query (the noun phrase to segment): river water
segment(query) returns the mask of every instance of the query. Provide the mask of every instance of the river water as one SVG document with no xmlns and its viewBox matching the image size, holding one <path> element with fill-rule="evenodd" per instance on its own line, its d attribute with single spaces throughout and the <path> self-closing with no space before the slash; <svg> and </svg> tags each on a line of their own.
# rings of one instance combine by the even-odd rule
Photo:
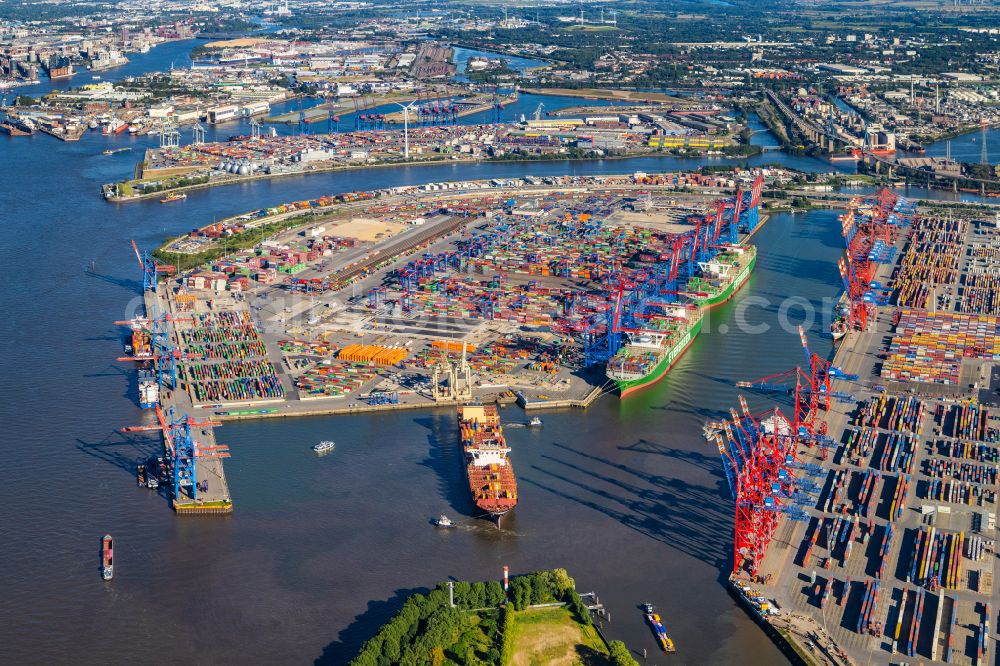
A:
<svg viewBox="0 0 1000 666">
<path fill-rule="evenodd" d="M 468 60 L 473 57 L 481 57 L 491 59 L 501 58 L 508 68 L 523 74 L 527 70 L 547 65 L 545 61 L 518 56 L 472 49 L 458 46 L 454 48 L 453 61 L 456 65 L 455 80 L 460 81 L 468 81 L 467 70 Z"/>
<path fill-rule="evenodd" d="M 701 423 L 736 404 L 735 382 L 795 366 L 803 355 L 794 332 L 778 330 L 782 299 L 792 293 L 819 307 L 840 290 L 835 261 L 842 249 L 834 212 L 776 216 L 758 233 L 759 266 L 736 300 L 713 313 L 708 327 L 663 383 L 624 402 L 607 396 L 589 410 L 545 414 L 542 430 L 509 430 L 522 496 L 502 532 L 472 519 L 452 410 L 225 425 L 217 436 L 233 450 L 226 467 L 237 511 L 231 518 L 178 519 L 160 496 L 134 486 L 133 464 L 157 448 L 153 440 L 127 438 L 116 431 L 147 416 L 135 406 L 135 374 L 114 360 L 121 352 L 121 332 L 112 322 L 126 317 L 141 285 L 129 238 L 145 248 L 216 217 L 324 193 L 441 180 L 557 173 L 603 173 L 695 167 L 706 160 L 637 159 L 624 161 L 456 165 L 371 170 L 256 182 L 196 192 L 171 207 L 152 202 L 113 206 L 100 200 L 99 185 L 127 173 L 137 154 L 99 155 L 107 145 L 151 145 L 152 138 L 88 136 L 78 143 L 63 143 L 46 136 L 0 140 L 5 175 L 0 193 L 5 235 L 0 257 L 7 281 L 0 294 L 5 316 L 0 320 L 2 453 L 0 468 L 0 643 L 8 663 L 114 663 L 136 658 L 203 663 L 345 663 L 410 592 L 451 577 L 476 580 L 499 576 L 504 563 L 514 572 L 559 566 L 568 568 L 582 590 L 596 590 L 613 616 L 608 635 L 658 655 L 636 604 L 648 600 L 660 607 L 680 650 L 670 663 L 774 664 L 782 657 L 725 591 L 722 582 L 730 561 L 731 503 L 716 451 L 699 436 Z M 173 43 L 132 59 L 131 71 L 166 68 L 190 47 Z M 107 532 L 117 537 L 115 580 L 104 584 L 98 574 L 99 538 Z M 827 163 L 771 153 L 763 160 L 826 171 Z M 428 518 L 444 512 L 461 520 L 463 528 L 443 533 L 429 527 Z M 745 320 L 770 326 L 771 332 L 751 335 L 738 331 L 737 314 L 749 305 Z M 322 438 L 338 442 L 335 453 L 317 460 L 308 447 Z M 828 353 L 830 341 L 813 335 L 814 351 Z M 518 409 L 507 409 L 505 420 L 524 420 Z M 238 132 L 233 124 L 218 130 L 219 137 Z"/>
</svg>

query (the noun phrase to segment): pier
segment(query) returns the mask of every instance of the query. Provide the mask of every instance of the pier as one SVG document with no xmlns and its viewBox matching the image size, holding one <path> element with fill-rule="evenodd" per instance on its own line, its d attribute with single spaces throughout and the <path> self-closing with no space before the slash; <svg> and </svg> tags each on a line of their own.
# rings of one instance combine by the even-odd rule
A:
<svg viewBox="0 0 1000 666">
<path fill-rule="evenodd" d="M 166 429 L 164 439 L 165 453 L 169 456 L 184 455 L 182 443 L 178 439 L 186 436 L 191 439 L 192 462 L 190 466 L 193 476 L 191 483 L 177 484 L 171 503 L 178 515 L 204 515 L 233 513 L 233 504 L 224 470 L 223 459 L 229 456 L 228 448 L 217 443 L 214 428 L 222 423 L 215 420 L 194 421 L 195 411 L 186 382 L 180 379 L 176 387 L 161 393 L 161 409 L 171 411 L 176 415 L 189 415 L 181 426 L 168 435 Z M 177 327 L 184 324 L 189 313 L 179 311 L 177 302 L 167 293 L 147 290 L 145 297 L 147 312 L 157 312 L 166 313 L 164 322 L 168 338 L 176 345 L 181 338 Z"/>
<path fill-rule="evenodd" d="M 168 293 L 156 291 L 155 268 L 151 257 L 137 252 L 144 274 L 144 300 L 146 316 L 129 322 L 133 331 L 131 346 L 133 357 L 124 359 L 151 365 L 159 388 L 154 410 L 155 423 L 122 428 L 123 432 L 157 431 L 162 438 L 162 468 L 153 471 L 166 491 L 171 505 L 178 515 L 221 515 L 233 513 L 233 504 L 222 460 L 230 456 L 227 446 L 217 444 L 214 429 L 221 422 L 195 419 L 188 386 L 178 379 L 177 361 L 180 354 L 176 346 L 181 337 L 177 329 L 178 322 L 187 320 Z"/>
<path fill-rule="evenodd" d="M 785 512 L 756 571 L 737 571 L 733 580 L 745 604 L 760 621 L 791 642 L 800 655 L 831 666 L 894 661 L 974 665 L 994 663 L 995 640 L 987 629 L 999 600 L 992 581 L 997 572 L 995 551 L 997 498 L 997 385 L 993 357 L 977 346 L 978 324 L 964 334 L 963 319 L 991 325 L 993 297 L 981 298 L 971 278 L 996 260 L 985 250 L 1000 237 L 992 222 L 938 216 L 930 209 L 912 214 L 901 214 L 894 242 L 877 250 L 869 282 L 891 288 L 891 301 L 877 295 L 867 308 L 867 321 L 848 333 L 831 361 L 844 377 L 830 382 L 830 394 L 847 397 L 833 401 L 822 417 L 832 445 L 799 445 L 793 470 L 801 497 Z M 923 352 L 914 366 L 900 356 L 909 344 L 907 326 L 920 326 Z M 920 272 L 918 290 L 907 281 L 911 270 L 921 270 L 934 265 L 933 273 Z M 959 359 L 953 367 L 946 351 L 935 352 L 934 335 Z M 923 244 L 933 237 L 934 250 Z M 858 248 L 849 242 L 849 254 Z"/>
</svg>

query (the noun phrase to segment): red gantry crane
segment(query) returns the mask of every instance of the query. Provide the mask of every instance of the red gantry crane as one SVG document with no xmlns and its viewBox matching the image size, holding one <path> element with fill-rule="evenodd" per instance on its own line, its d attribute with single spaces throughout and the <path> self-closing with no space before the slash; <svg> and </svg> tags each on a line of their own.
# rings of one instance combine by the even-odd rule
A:
<svg viewBox="0 0 1000 666">
<path fill-rule="evenodd" d="M 777 408 L 756 416 L 751 413 L 744 399 L 740 396 L 742 415 L 731 409 L 731 421 L 722 422 L 722 432 L 717 432 L 714 436 L 735 501 L 733 573 L 745 572 L 755 577 L 783 513 L 794 519 L 806 519 L 806 514 L 795 504 L 796 488 L 793 467 L 796 452 L 795 442 L 788 419 Z"/>
</svg>

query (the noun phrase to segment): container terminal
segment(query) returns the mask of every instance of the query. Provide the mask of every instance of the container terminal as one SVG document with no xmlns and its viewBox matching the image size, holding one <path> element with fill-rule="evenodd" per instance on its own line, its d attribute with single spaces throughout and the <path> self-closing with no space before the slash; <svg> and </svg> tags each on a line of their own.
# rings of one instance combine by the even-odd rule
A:
<svg viewBox="0 0 1000 666">
<path fill-rule="evenodd" d="M 810 353 L 803 334 L 806 363 L 799 368 L 739 383 L 745 390 L 787 393 L 792 403 L 786 416 L 779 408 L 754 415 L 744 398 L 727 420 L 706 424 L 706 438 L 719 447 L 734 498 L 734 558 L 730 589 L 774 639 L 795 653 L 799 661 L 818 664 L 901 663 L 993 664 L 995 613 L 996 523 L 1000 429 L 997 412 L 1000 319 L 996 316 L 999 233 L 996 222 L 920 209 L 885 189 L 871 197 L 856 199 L 840 219 L 847 251 L 840 263 L 846 293 L 838 309 L 846 332 L 831 361 Z"/>
<path fill-rule="evenodd" d="M 328 116 L 310 123 L 303 114 L 296 134 L 282 135 L 252 118 L 248 135 L 231 136 L 228 141 L 205 142 L 204 127 L 196 126 L 191 144 L 182 145 L 179 130 L 160 130 L 160 147 L 147 149 L 135 166 L 134 178 L 102 186 L 103 197 L 112 202 L 136 201 L 167 189 L 212 187 L 243 180 L 328 171 L 404 161 L 416 163 L 586 155 L 593 157 L 654 154 L 666 150 L 678 150 L 719 153 L 737 146 L 732 126 L 714 118 L 722 109 L 706 108 L 698 116 L 657 113 L 634 107 L 617 108 L 612 112 L 566 117 L 543 117 L 544 104 L 539 104 L 531 118 L 504 119 L 503 98 L 497 97 L 490 122 L 459 124 L 461 104 L 446 99 L 432 104 L 413 101 L 400 113 L 357 113 L 343 120 L 331 110 Z"/>
<path fill-rule="evenodd" d="M 136 250 L 143 273 L 147 315 L 119 323 L 129 330 L 126 360 L 140 366 L 140 404 L 153 407 L 157 420 L 144 427 L 168 432 L 166 458 L 176 461 L 187 451 L 195 464 L 167 481 L 176 505 L 231 505 L 221 463 L 229 451 L 215 444 L 212 425 L 237 419 L 336 414 L 480 403 L 519 404 L 526 410 L 586 406 L 608 392 L 622 397 L 661 378 L 698 336 L 695 326 L 707 310 L 729 299 L 748 279 L 756 252 L 749 240 L 765 218 L 759 214 L 765 174 L 748 172 L 740 177 L 641 173 L 628 176 L 580 178 L 547 183 L 542 179 L 455 183 L 443 192 L 429 186 L 339 195 L 244 215 L 192 231 L 151 255 Z M 699 194 L 676 190 L 697 187 Z"/>
</svg>

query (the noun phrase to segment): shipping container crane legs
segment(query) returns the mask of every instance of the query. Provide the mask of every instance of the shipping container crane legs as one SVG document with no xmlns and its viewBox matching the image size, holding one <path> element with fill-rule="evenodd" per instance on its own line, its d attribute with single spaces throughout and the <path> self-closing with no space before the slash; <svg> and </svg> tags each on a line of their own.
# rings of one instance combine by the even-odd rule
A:
<svg viewBox="0 0 1000 666">
<path fill-rule="evenodd" d="M 171 499 L 175 502 L 183 498 L 182 491 L 187 487 L 190 499 L 195 502 L 199 491 L 197 479 L 197 465 L 199 459 L 218 459 L 231 457 L 227 445 L 204 446 L 197 442 L 191 432 L 193 427 L 207 428 L 222 425 L 217 422 L 200 422 L 187 415 L 177 416 L 172 407 L 165 412 L 158 404 L 155 409 L 158 423 L 151 425 L 126 427 L 120 430 L 125 433 L 148 431 L 160 431 L 163 436 L 166 453 L 169 460 L 171 473 Z"/>
</svg>

